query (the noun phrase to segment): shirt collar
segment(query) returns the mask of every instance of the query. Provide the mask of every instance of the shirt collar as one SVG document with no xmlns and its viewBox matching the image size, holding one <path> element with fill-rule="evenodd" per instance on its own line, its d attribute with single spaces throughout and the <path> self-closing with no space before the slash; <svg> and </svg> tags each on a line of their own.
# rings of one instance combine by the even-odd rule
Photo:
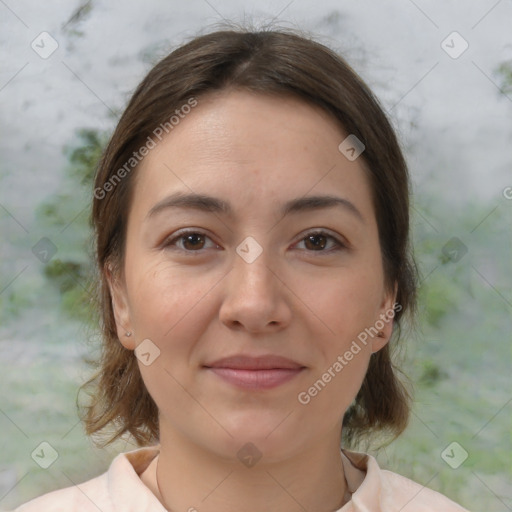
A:
<svg viewBox="0 0 512 512">
<path fill-rule="evenodd" d="M 158 446 L 146 447 L 120 454 L 113 460 L 108 472 L 108 489 L 116 512 L 167 512 L 161 503 L 147 486 L 141 481 L 140 476 L 158 454 L 160 450 Z M 377 462 L 371 455 L 341 449 L 341 456 L 348 490 L 352 496 L 351 501 L 335 512 L 365 512 L 378 510 L 379 483 Z"/>
</svg>

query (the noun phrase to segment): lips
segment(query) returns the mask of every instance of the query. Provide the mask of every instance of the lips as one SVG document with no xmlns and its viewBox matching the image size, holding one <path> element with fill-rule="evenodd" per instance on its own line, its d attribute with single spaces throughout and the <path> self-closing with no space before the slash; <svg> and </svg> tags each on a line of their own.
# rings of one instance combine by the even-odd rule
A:
<svg viewBox="0 0 512 512">
<path fill-rule="evenodd" d="M 241 355 L 237 355 L 221 359 L 205 365 L 207 369 L 225 381 L 235 386 L 242 388 L 255 390 L 260 389 L 269 389 L 283 384 L 292 379 L 306 368 L 295 361 L 279 356 L 271 355 L 256 357 Z"/>
<path fill-rule="evenodd" d="M 301 369 L 303 366 L 292 360 L 279 356 L 275 356 L 271 355 L 255 357 L 241 355 L 237 355 L 218 360 L 204 366 L 215 368 L 227 368 L 245 370 L 259 370 L 282 369 Z"/>
</svg>

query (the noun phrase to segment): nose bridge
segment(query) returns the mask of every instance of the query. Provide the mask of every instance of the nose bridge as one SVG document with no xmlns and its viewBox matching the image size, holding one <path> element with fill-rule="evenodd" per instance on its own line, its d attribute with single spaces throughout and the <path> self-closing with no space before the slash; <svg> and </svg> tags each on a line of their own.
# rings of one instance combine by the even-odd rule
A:
<svg viewBox="0 0 512 512">
<path fill-rule="evenodd" d="M 286 323 L 289 319 L 289 309 L 281 292 L 282 284 L 276 276 L 276 265 L 271 265 L 273 254 L 269 249 L 262 246 L 252 237 L 247 237 L 237 247 L 233 259 L 232 269 L 228 278 L 228 285 L 220 313 L 222 321 L 230 325 L 239 324 L 243 325 L 247 330 L 255 332 L 263 329 L 267 326 Z"/>
<path fill-rule="evenodd" d="M 247 291 L 258 292 L 263 291 L 269 293 L 273 283 L 276 279 L 274 272 L 270 267 L 272 256 L 270 248 L 262 246 L 253 236 L 248 236 L 237 246 L 233 264 L 233 271 L 235 284 Z"/>
</svg>

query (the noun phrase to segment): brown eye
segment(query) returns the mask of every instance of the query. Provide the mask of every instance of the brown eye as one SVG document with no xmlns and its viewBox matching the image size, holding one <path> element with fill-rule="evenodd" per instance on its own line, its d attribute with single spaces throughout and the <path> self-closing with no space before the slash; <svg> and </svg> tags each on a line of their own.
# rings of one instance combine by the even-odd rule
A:
<svg viewBox="0 0 512 512">
<path fill-rule="evenodd" d="M 346 248 L 345 244 L 341 243 L 338 239 L 331 235 L 323 231 L 318 232 L 314 232 L 310 233 L 300 241 L 305 243 L 305 246 L 308 252 L 323 252 L 325 253 Z M 324 250 L 329 246 L 329 242 L 331 245 L 331 249 Z"/>
<path fill-rule="evenodd" d="M 200 252 L 205 248 L 207 240 L 211 240 L 206 234 L 199 231 L 191 230 L 181 232 L 164 242 L 163 248 L 180 250 L 186 252 Z M 213 246 L 217 245 L 212 242 Z"/>
<path fill-rule="evenodd" d="M 188 250 L 202 249 L 204 245 L 204 235 L 196 233 L 184 235 L 180 237 L 183 241 L 183 247 Z"/>
<path fill-rule="evenodd" d="M 313 250 L 320 249 L 324 249 L 327 244 L 327 237 L 326 237 L 322 235 L 310 235 L 304 239 L 306 243 L 306 247 Z"/>
</svg>

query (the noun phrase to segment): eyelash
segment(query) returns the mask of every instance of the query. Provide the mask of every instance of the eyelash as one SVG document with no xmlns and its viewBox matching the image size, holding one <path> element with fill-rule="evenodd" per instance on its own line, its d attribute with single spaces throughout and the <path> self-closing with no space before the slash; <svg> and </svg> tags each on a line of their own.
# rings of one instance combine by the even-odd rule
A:
<svg viewBox="0 0 512 512">
<path fill-rule="evenodd" d="M 193 229 L 188 229 L 180 232 L 177 235 L 167 239 L 163 242 L 162 247 L 168 249 L 175 250 L 180 250 L 188 254 L 198 253 L 196 255 L 200 255 L 207 249 L 200 249 L 195 251 L 191 250 L 176 248 L 176 242 L 192 234 L 200 235 L 205 237 L 211 239 L 207 234 L 199 230 Z M 304 242 L 309 236 L 323 236 L 335 242 L 335 249 L 316 251 L 308 250 L 305 252 L 329 254 L 334 251 L 345 250 L 347 249 L 347 245 L 342 242 L 337 238 L 323 230 L 314 230 L 308 233 L 297 243 Z"/>
</svg>

